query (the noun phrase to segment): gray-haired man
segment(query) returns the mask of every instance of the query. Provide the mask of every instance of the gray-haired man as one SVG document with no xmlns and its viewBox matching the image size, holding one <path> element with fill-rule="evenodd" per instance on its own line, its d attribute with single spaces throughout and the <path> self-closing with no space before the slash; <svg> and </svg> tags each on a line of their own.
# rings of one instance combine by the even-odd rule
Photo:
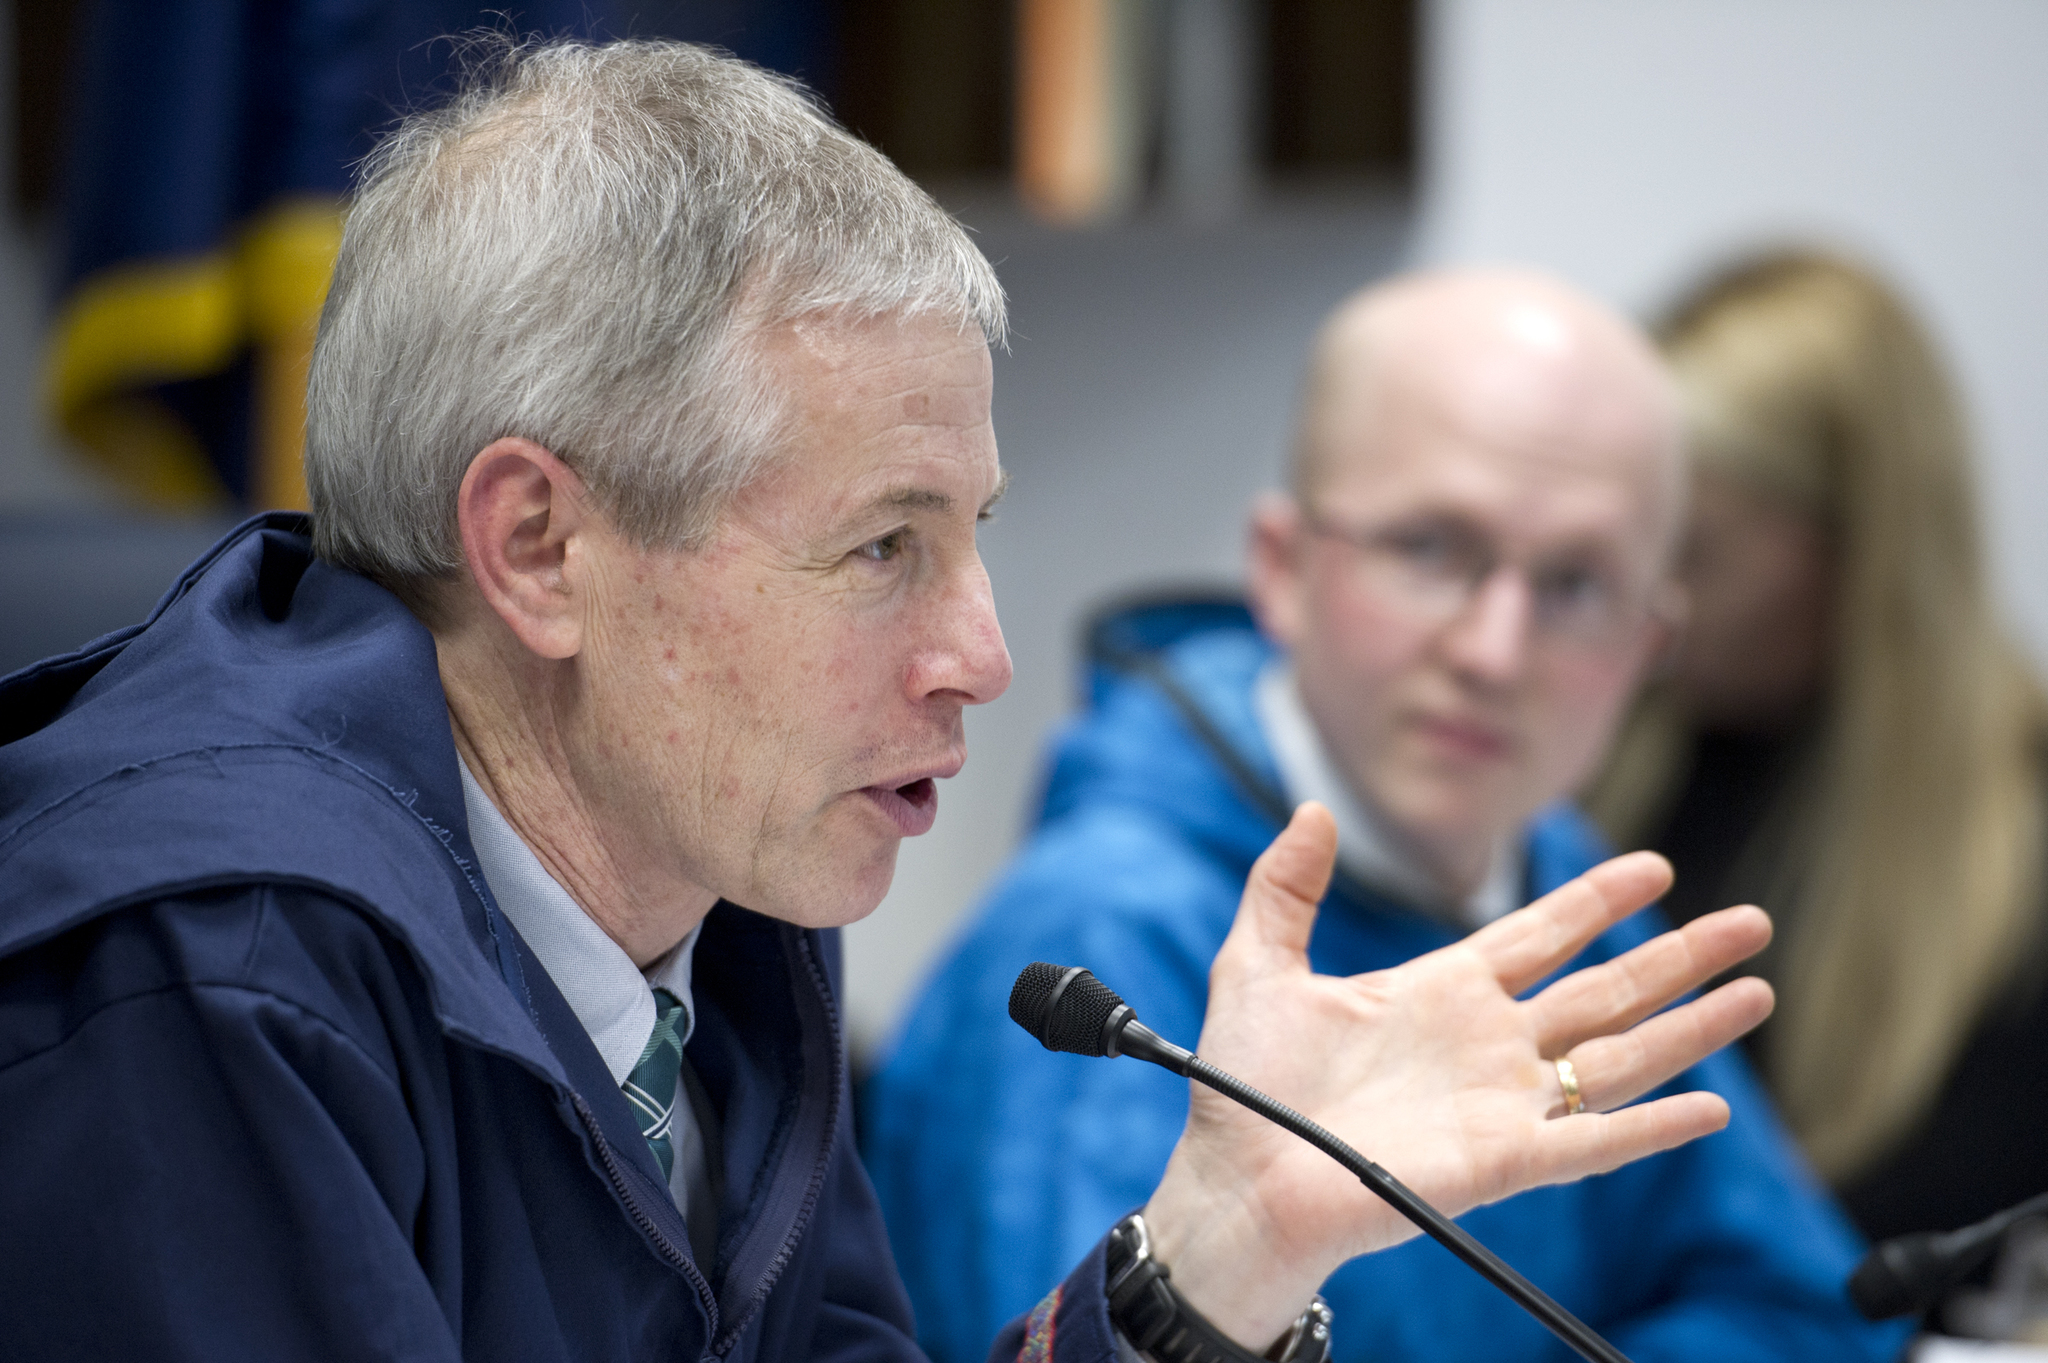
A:
<svg viewBox="0 0 2048 1363">
<path fill-rule="evenodd" d="M 962 231 L 885 162 L 762 73 L 683 45 L 507 50 L 450 109 L 413 118 L 372 158 L 346 237 L 315 358 L 307 444 L 315 517 L 252 521 L 191 569 L 148 624 L 7 679 L 0 701 L 0 1283 L 0 1352 L 17 1357 L 912 1358 L 909 1315 L 848 1130 L 832 931 L 882 898 L 900 839 L 930 826 L 938 780 L 963 762 L 961 709 L 996 697 L 1010 675 L 974 533 L 1002 481 L 989 422 L 989 339 L 1002 333 L 1000 290 Z M 1763 940 L 1755 910 L 1719 915 L 1525 1002 L 1515 996 L 1665 883 L 1656 858 L 1615 862 L 1448 951 L 1361 986 L 1310 974 L 1303 949 L 1335 844 L 1328 813 L 1310 805 L 1256 869 L 1217 973 L 1205 1052 L 1367 1147 L 1448 1211 L 1611 1166 L 1716 1128 L 1726 1107 L 1701 1093 L 1567 1121 L 1552 1056 L 1570 1048 L 1585 1082 L 1619 1103 L 1757 1021 L 1768 991 L 1743 983 L 1613 1036 Z M 1319 1154 L 1202 1103 L 1144 1215 L 1188 1317 L 1206 1319 L 1246 1358 L 1279 1339 L 1335 1264 L 1403 1237 L 1404 1225 Z M 1116 1351 L 1099 1245 L 999 1349 L 1097 1363 Z"/>
</svg>

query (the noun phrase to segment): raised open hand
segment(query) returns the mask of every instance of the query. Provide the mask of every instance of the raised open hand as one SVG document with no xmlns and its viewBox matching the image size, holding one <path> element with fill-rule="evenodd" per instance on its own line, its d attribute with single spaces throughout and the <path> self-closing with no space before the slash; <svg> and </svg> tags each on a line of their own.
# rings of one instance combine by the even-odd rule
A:
<svg viewBox="0 0 2048 1363">
<path fill-rule="evenodd" d="M 1677 1009 L 1658 1009 L 1758 950 L 1770 939 L 1769 919 L 1755 907 L 1723 910 L 1521 998 L 1607 927 L 1650 902 L 1670 884 L 1669 864 L 1647 852 L 1617 858 L 1455 944 L 1392 969 L 1346 979 L 1314 975 L 1306 959 L 1311 928 L 1335 858 L 1335 829 L 1327 810 L 1306 804 L 1253 868 L 1234 927 L 1211 969 L 1209 1008 L 1198 1050 L 1205 1059 L 1320 1122 L 1450 1216 L 1537 1185 L 1581 1179 L 1720 1129 L 1728 1106 L 1713 1093 L 1683 1093 L 1629 1108 L 1622 1106 L 1758 1024 L 1772 1008 L 1767 984 L 1741 978 Z M 1182 1291 L 1215 1325 L 1256 1350 L 1277 1337 L 1324 1278 L 1347 1258 L 1407 1239 L 1413 1227 L 1321 1152 L 1214 1093 L 1196 1086 L 1188 1126 L 1146 1211 L 1155 1249 Z M 1585 1111 L 1568 1119 L 1556 1059 L 1573 1063 Z"/>
</svg>

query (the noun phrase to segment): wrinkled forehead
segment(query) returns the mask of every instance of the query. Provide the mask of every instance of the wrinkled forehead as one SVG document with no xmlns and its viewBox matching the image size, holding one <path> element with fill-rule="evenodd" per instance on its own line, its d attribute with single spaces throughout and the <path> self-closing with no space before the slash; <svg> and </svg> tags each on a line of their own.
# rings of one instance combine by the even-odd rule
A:
<svg viewBox="0 0 2048 1363">
<path fill-rule="evenodd" d="M 774 521 L 791 535 L 881 506 L 905 510 L 963 509 L 971 517 L 1001 478 L 990 419 L 991 361 L 981 332 L 937 315 L 860 318 L 817 317 L 763 329 L 756 351 L 782 412 L 775 457 L 737 494 L 728 514 L 758 521 L 772 505 Z"/>
<path fill-rule="evenodd" d="M 931 416 L 935 406 L 953 418 L 985 417 L 992 369 L 988 343 L 980 331 L 958 319 L 935 313 L 859 316 L 822 312 L 760 327 L 752 340 L 773 381 L 813 420 L 830 422 L 851 409 L 878 403 L 897 405 L 903 418 L 914 422 Z"/>
</svg>

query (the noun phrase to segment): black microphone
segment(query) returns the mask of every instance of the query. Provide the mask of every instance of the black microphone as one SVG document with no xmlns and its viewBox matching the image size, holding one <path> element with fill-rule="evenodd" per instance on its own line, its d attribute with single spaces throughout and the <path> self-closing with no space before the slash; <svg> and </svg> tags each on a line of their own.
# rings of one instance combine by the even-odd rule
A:
<svg viewBox="0 0 2048 1363">
<path fill-rule="evenodd" d="M 2010 1229 L 2021 1220 L 2048 1211 L 2048 1193 L 1993 1215 L 1979 1223 L 1946 1233 L 1918 1232 L 1883 1241 L 1873 1248 L 1848 1280 L 1848 1296 L 1867 1319 L 1878 1320 L 1925 1311 L 1989 1257 Z"/>
<path fill-rule="evenodd" d="M 1331 1156 L 1401 1214 L 1508 1295 L 1580 1355 L 1597 1363 L 1630 1363 L 1610 1343 L 1403 1184 L 1319 1124 L 1154 1033 L 1136 1020 L 1133 1010 L 1086 969 L 1033 962 L 1019 974 L 1009 1000 L 1010 1017 L 1049 1049 L 1094 1057 L 1128 1056 L 1161 1066 L 1210 1087 L 1308 1141 Z"/>
</svg>

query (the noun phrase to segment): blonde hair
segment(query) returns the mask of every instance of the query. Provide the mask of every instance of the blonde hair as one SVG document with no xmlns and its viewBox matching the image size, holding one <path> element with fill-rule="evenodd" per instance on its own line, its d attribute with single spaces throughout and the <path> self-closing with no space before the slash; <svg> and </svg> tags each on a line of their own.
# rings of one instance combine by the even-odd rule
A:
<svg viewBox="0 0 2048 1363">
<path fill-rule="evenodd" d="M 1773 949 L 1780 1001 L 1765 1053 L 1766 1074 L 1791 1125 L 1822 1175 L 1843 1183 L 1897 1148 L 1927 1111 L 1968 1037 L 2033 945 L 2042 887 L 2042 696 L 2032 669 L 1999 624 L 1984 571 L 1964 427 L 1952 389 L 1930 344 L 1901 303 L 1867 271 L 1823 253 L 1775 252 L 1714 278 L 1677 308 L 1659 335 L 1685 400 L 1689 448 L 1699 464 L 1828 528 L 1836 548 L 1835 639 L 1814 753 L 1775 813 L 1786 822 L 1759 832 L 1742 856 L 1774 862 L 1764 901 L 1785 908 L 1786 938 Z M 1690 726 L 1665 688 L 1644 695 L 1586 803 L 1622 845 L 1634 845 L 1669 812 L 1683 778 Z"/>
</svg>

